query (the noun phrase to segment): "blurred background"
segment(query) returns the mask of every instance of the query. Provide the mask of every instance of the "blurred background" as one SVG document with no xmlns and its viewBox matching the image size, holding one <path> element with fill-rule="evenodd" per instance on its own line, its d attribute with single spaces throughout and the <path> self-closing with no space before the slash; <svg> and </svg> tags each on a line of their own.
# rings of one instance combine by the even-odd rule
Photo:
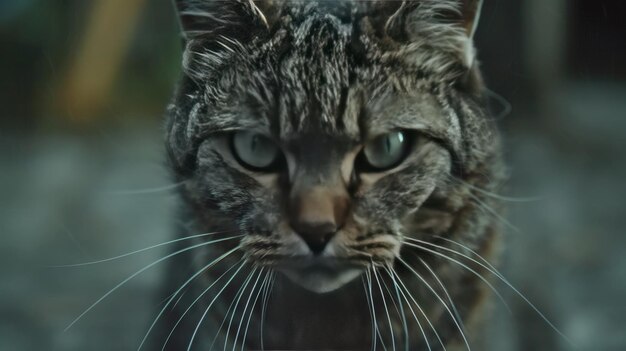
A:
<svg viewBox="0 0 626 351">
<path fill-rule="evenodd" d="M 169 240 L 175 197 L 165 189 L 171 184 L 163 164 L 162 115 L 179 72 L 180 42 L 170 0 L 0 0 L 0 350 L 135 350 L 158 303 L 152 297 L 163 271 L 158 265 L 115 292 L 66 332 L 64 327 L 109 289 L 165 252 L 160 249 L 113 262 L 77 268 L 52 268 L 48 266 L 105 258 Z M 510 202 L 507 218 L 511 225 L 506 234 L 507 247 L 502 258 L 503 273 L 582 350 L 626 350 L 626 215 L 624 203 L 626 188 L 626 2 L 621 0 L 487 0 L 476 41 L 487 81 L 493 92 L 491 105 L 504 134 L 511 178 L 506 195 L 539 198 L 531 202 Z M 513 313 L 494 303 L 488 351 L 573 350 L 529 306 L 500 284 Z"/>
</svg>

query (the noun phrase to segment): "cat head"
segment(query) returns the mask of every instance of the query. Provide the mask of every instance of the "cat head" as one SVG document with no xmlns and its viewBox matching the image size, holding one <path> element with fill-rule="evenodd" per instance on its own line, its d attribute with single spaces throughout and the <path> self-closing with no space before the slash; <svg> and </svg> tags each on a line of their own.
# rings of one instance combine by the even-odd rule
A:
<svg viewBox="0 0 626 351">
<path fill-rule="evenodd" d="M 389 265 L 400 252 L 403 236 L 412 235 L 428 219 L 422 215 L 425 202 L 451 195 L 450 177 L 474 169 L 483 159 L 493 133 L 482 108 L 482 86 L 472 41 L 481 1 L 426 0 L 412 1 L 322 1 L 180 0 L 176 2 L 183 31 L 183 78 L 169 110 L 167 145 L 170 159 L 177 176 L 184 182 L 183 196 L 203 229 L 233 228 L 245 235 L 239 244 L 247 259 L 256 264 L 275 267 L 304 287 L 320 293 L 337 289 L 363 272 L 369 265 Z"/>
</svg>

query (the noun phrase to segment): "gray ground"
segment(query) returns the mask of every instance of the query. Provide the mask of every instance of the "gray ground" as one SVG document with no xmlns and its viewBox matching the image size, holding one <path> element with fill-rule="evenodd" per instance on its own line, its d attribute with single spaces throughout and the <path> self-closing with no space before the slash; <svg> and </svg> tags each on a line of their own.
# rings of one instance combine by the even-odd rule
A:
<svg viewBox="0 0 626 351">
<path fill-rule="evenodd" d="M 47 266 L 104 258 L 165 241 L 170 237 L 171 216 L 174 199 L 166 192 L 139 195 L 119 194 L 120 190 L 157 187 L 169 184 L 162 163 L 160 133 L 157 126 L 86 136 L 51 135 L 3 136 L 0 142 L 0 350 L 135 350 L 156 305 L 149 297 L 157 285 L 161 272 L 158 266 L 133 280 L 110 296 L 67 331 L 62 330 L 91 303 L 135 271 L 159 258 L 164 251 L 159 249 L 115 262 L 77 268 L 52 268 Z M 509 193 L 516 196 L 539 196 L 537 201 L 509 204 L 509 221 L 520 230 L 507 229 L 508 248 L 503 257 L 503 270 L 506 276 L 582 350 L 604 351 L 626 349 L 626 258 L 624 254 L 626 219 L 623 202 L 626 197 L 626 157 L 623 151 L 626 147 L 626 92 L 620 87 L 589 86 L 572 89 L 562 97 L 563 112 L 555 123 L 539 127 L 523 123 L 507 129 L 508 153 L 513 176 Z M 496 300 L 489 350 L 574 350 L 528 306 L 501 283 L 498 285 L 514 313 L 509 314 Z"/>
</svg>

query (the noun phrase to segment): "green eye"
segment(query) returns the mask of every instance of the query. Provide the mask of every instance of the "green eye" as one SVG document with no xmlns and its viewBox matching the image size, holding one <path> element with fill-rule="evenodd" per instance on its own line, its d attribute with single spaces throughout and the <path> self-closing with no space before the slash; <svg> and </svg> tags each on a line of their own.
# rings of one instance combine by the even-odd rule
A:
<svg viewBox="0 0 626 351">
<path fill-rule="evenodd" d="M 280 151 L 277 145 L 270 139 L 262 134 L 246 131 L 233 133 L 231 141 L 233 152 L 238 161 L 244 166 L 253 170 L 260 171 L 270 171 L 270 168 L 274 167 L 280 156 Z"/>
<path fill-rule="evenodd" d="M 366 162 L 369 167 L 375 171 L 381 171 L 389 169 L 399 165 L 407 155 L 407 153 L 409 146 L 409 141 L 406 133 L 399 131 L 380 136 L 366 144 L 363 150 L 364 161 Z"/>
</svg>

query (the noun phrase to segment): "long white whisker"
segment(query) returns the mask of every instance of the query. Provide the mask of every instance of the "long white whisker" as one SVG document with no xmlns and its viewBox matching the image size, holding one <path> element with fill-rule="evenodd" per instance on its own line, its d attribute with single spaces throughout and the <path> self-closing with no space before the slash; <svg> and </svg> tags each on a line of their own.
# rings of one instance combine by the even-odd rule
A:
<svg viewBox="0 0 626 351">
<path fill-rule="evenodd" d="M 162 243 L 157 244 L 141 249 L 130 252 L 116 256 L 104 259 L 74 264 L 62 265 L 58 265 L 50 266 L 50 268 L 65 268 L 78 267 L 98 264 L 112 261 L 116 260 L 140 253 L 164 246 L 170 245 L 172 244 L 197 238 L 210 236 L 220 234 L 229 233 L 226 231 L 222 231 L 220 232 L 216 232 L 200 234 L 180 238 Z M 206 242 L 209 244 L 213 242 Z"/>
<path fill-rule="evenodd" d="M 361 278 L 363 285 L 365 295 L 367 302 L 368 307 L 368 311 L 370 315 L 371 322 L 371 326 L 372 330 L 371 329 L 372 337 L 372 350 L 374 350 L 376 335 L 376 333 L 374 323 L 374 318 L 370 302 L 371 298 L 368 292 L 368 286 L 366 282 L 366 279 L 363 275 Z"/>
<path fill-rule="evenodd" d="M 413 272 L 416 277 L 426 285 L 426 286 L 435 296 L 442 304 L 451 316 L 454 323 L 457 327 L 459 331 L 468 350 L 471 351 L 471 348 L 463 330 L 450 309 L 445 302 L 437 293 L 427 281 L 405 261 L 401 257 L 396 258 L 402 263 L 412 272 Z"/>
<path fill-rule="evenodd" d="M 413 247 L 429 252 L 438 256 L 446 259 L 459 265 L 467 270 L 483 281 L 496 295 L 504 305 L 511 314 L 512 312 L 508 304 L 497 289 L 485 278 L 479 273 L 465 264 L 449 256 L 415 243 L 405 241 L 404 243 L 409 246 Z M 487 267 L 476 261 L 470 258 L 474 262 L 492 273 Z M 496 276 L 500 278 L 500 276 L 496 274 Z M 463 254 L 457 253 L 461 255 Z"/>
<path fill-rule="evenodd" d="M 419 260 L 426 269 L 430 272 L 433 277 L 442 288 L 450 304 L 450 306 L 459 323 L 460 323 L 463 330 L 465 330 L 465 327 L 459 312 L 448 291 L 446 287 L 432 268 L 422 259 L 418 257 Z"/>
<path fill-rule="evenodd" d="M 397 280 L 400 284 L 400 291 L 403 296 L 407 302 L 423 334 L 428 348 L 432 351 L 427 337 L 411 306 L 410 302 L 408 300 L 407 295 L 411 299 L 425 319 L 441 345 L 444 351 L 446 351 L 446 347 L 434 326 L 421 306 L 412 295 L 404 283 L 401 279 L 397 272 L 393 271 L 391 272 L 396 276 Z M 406 291 L 406 294 L 403 292 Z"/>
<path fill-rule="evenodd" d="M 429 342 L 428 338 L 410 303 L 404 294 L 399 287 L 396 279 L 395 274 L 392 273 L 393 269 L 392 267 L 385 267 L 385 270 L 392 280 L 397 296 L 399 302 L 402 307 L 403 303 L 402 297 L 403 298 L 410 310 L 423 336 L 429 351 L 432 351 Z M 406 350 L 408 350 L 410 344 L 409 339 L 408 328 L 406 318 L 403 310 L 403 323 L 406 330 Z"/>
<path fill-rule="evenodd" d="M 479 198 L 470 192 L 470 193 L 467 194 L 474 200 L 477 205 L 492 215 L 498 220 L 517 233 L 521 233 L 521 230 L 515 226 L 505 218 L 492 208 L 479 199 Z"/>
<path fill-rule="evenodd" d="M 398 286 L 394 276 L 388 272 L 393 267 L 384 267 L 391 279 L 396 293 L 396 297 L 399 307 L 398 313 L 401 315 L 403 326 L 403 330 L 405 342 L 405 351 L 409 350 L 410 341 L 409 337 L 408 326 L 405 312 L 403 306 L 403 302 L 400 295 Z M 387 288 L 386 282 L 385 287 Z"/>
<path fill-rule="evenodd" d="M 371 271 L 368 269 L 366 273 L 368 283 L 369 295 L 372 309 L 374 328 L 375 332 L 373 336 L 373 350 L 376 350 L 377 338 L 380 338 L 383 347 L 386 351 L 386 345 L 385 345 L 379 330 L 378 326 L 376 313 L 372 289 L 372 282 Z"/>
<path fill-rule="evenodd" d="M 566 341 L 572 346 L 575 344 L 550 321 L 532 302 L 497 271 L 490 268 L 472 258 L 455 251 L 458 254 L 467 258 L 493 274 L 511 289 L 531 307 L 546 323 Z M 419 245 L 404 242 L 407 244 L 432 253 L 458 264 L 476 275 L 491 288 L 502 301 L 510 312 L 513 313 L 504 299 L 484 277 L 466 265 L 452 258 L 442 254 L 434 250 L 429 249 Z M 452 249 L 448 249 L 453 251 Z"/>
<path fill-rule="evenodd" d="M 524 203 L 541 201 L 545 198 L 539 196 L 535 197 L 514 197 L 506 196 L 494 193 L 473 185 L 469 183 L 455 177 L 452 177 L 451 179 L 464 185 L 471 189 L 476 191 L 482 194 L 498 200 L 510 202 Z"/>
<path fill-rule="evenodd" d="M 255 290 L 260 279 L 264 271 L 265 267 L 262 267 L 259 272 L 253 285 L 248 296 L 241 316 L 236 334 L 233 343 L 233 349 L 231 350 L 235 351 L 235 350 L 240 333 L 246 313 L 247 310 L 253 294 L 254 294 Z M 245 343 L 245 340 L 242 342 Z"/>
<path fill-rule="evenodd" d="M 268 278 L 270 275 L 269 269 L 268 271 L 265 275 L 264 279 L 254 299 L 249 315 L 247 320 L 245 329 L 242 340 L 241 351 L 244 351 L 245 344 L 247 339 L 248 332 L 250 324 L 255 307 L 260 295 L 262 290 L 264 290 L 266 286 L 268 283 Z"/>
<path fill-rule="evenodd" d="M 244 236 L 240 235 L 236 236 L 213 241 L 208 243 L 202 243 L 198 244 L 179 250 L 164 257 L 146 266 L 125 279 L 110 290 L 96 301 L 77 317 L 66 327 L 64 331 L 68 330 L 76 323 L 86 314 L 90 311 L 103 300 L 122 286 L 129 281 L 135 277 L 159 263 L 171 258 L 177 255 L 200 247 L 205 246 L 221 241 L 231 240 L 237 238 Z"/>
<path fill-rule="evenodd" d="M 224 343 L 223 350 L 226 350 L 228 342 L 228 338 L 230 334 L 231 327 L 238 308 L 239 307 L 239 303 L 252 278 L 258 267 L 255 266 L 254 269 L 243 284 L 240 289 L 240 293 L 236 294 L 236 299 L 235 306 L 231 315 L 228 326 L 226 330 L 226 334 L 224 339 Z"/>
<path fill-rule="evenodd" d="M 188 345 L 187 351 L 190 351 L 194 340 L 201 325 L 208 312 L 212 306 L 222 293 L 232 281 L 235 277 L 239 271 L 245 264 L 245 261 L 226 283 L 222 288 L 215 296 L 203 313 L 200 319 L 195 328 Z M 205 292 L 207 291 L 209 290 L 205 290 Z"/>
<path fill-rule="evenodd" d="M 473 254 L 482 262 L 490 268 L 496 273 L 493 274 L 496 274 L 503 278 L 505 277 L 486 259 L 478 253 L 467 246 L 460 243 L 451 239 L 440 236 L 433 236 L 436 238 L 443 240 L 466 250 Z"/>
<path fill-rule="evenodd" d="M 392 322 L 391 321 L 390 315 L 386 301 L 385 295 L 382 289 L 381 283 L 375 268 L 373 268 L 373 273 L 379 287 L 379 288 L 383 302 L 387 319 L 390 329 L 391 338 L 392 344 L 392 350 L 396 351 L 395 342 L 395 335 Z"/>
<path fill-rule="evenodd" d="M 242 269 L 246 262 L 241 262 L 245 260 L 241 258 L 238 262 L 234 264 L 228 269 L 223 273 L 211 284 L 188 306 L 178 319 L 174 325 L 171 329 L 164 342 L 162 347 L 162 351 L 164 350 L 173 334 L 178 326 L 182 321 L 187 314 L 196 303 L 219 281 L 225 276 L 234 268 L 239 264 L 239 268 L 235 272 L 233 276 L 238 274 L 238 272 Z"/>
<path fill-rule="evenodd" d="M 275 273 L 272 269 L 271 273 L 270 280 L 268 287 L 264 293 L 263 300 L 263 305 L 261 313 L 260 339 L 261 345 L 261 350 L 264 351 L 264 337 L 263 339 L 264 331 L 265 321 L 267 309 L 270 297 L 273 287 L 275 277 Z"/>
<path fill-rule="evenodd" d="M 200 269 L 194 274 L 178 289 L 176 291 L 161 310 L 152 323 L 146 333 L 137 349 L 140 350 L 146 341 L 149 335 L 153 329 L 160 318 L 172 302 L 183 289 L 187 286 L 198 276 L 214 265 L 218 263 L 228 256 L 230 255 L 241 247 L 237 247 L 227 252 Z"/>
<path fill-rule="evenodd" d="M 243 289 L 242 289 L 246 282 L 250 280 L 251 279 L 253 275 L 252 276 L 253 271 L 251 271 L 248 275 L 244 282 L 240 287 L 230 303 L 229 307 L 225 313 L 224 317 L 222 320 L 222 322 L 216 332 L 212 342 L 208 350 L 212 350 L 215 343 L 226 321 L 226 320 L 235 306 L 235 302 L 239 296 L 243 294 Z"/>
</svg>

